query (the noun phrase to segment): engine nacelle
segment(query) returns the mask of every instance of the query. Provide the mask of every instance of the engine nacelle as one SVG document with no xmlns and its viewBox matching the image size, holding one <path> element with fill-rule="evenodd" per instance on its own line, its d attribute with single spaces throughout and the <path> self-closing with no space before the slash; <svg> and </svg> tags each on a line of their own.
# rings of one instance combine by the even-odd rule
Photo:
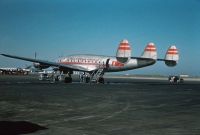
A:
<svg viewBox="0 0 200 135">
<path fill-rule="evenodd" d="M 128 40 L 124 39 L 126 40 L 122 40 L 119 45 L 116 55 L 116 58 L 119 62 L 124 63 L 128 62 L 130 60 L 131 56 L 131 48 L 128 42 Z"/>
<path fill-rule="evenodd" d="M 38 63 L 33 63 L 33 66 L 38 69 L 45 69 L 51 67 L 48 65 L 46 65 Z"/>
</svg>

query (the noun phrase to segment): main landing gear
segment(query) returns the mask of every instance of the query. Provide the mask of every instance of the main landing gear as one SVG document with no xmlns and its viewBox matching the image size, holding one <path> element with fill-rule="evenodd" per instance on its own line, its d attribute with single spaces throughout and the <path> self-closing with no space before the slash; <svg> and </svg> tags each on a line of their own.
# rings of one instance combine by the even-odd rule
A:
<svg viewBox="0 0 200 135">
<path fill-rule="evenodd" d="M 97 71 L 90 74 L 85 73 L 81 74 L 80 73 L 79 80 L 80 78 L 80 83 L 91 83 L 89 84 L 94 83 L 100 83 L 104 84 L 104 80 L 102 72 L 101 73 L 97 73 L 97 72 Z"/>
<path fill-rule="evenodd" d="M 52 76 L 52 82 L 60 81 L 61 83 L 61 81 L 67 83 L 72 83 L 72 79 L 71 74 L 69 71 L 67 74 L 65 74 L 62 72 L 54 72 Z"/>
<path fill-rule="evenodd" d="M 80 73 L 79 77 L 80 81 L 80 83 L 89 83 L 90 81 L 90 76 L 89 78 L 90 74 L 89 76 L 88 74 L 84 72 L 85 73 Z"/>
<path fill-rule="evenodd" d="M 92 73 L 91 74 L 87 73 L 80 74 L 79 79 L 80 79 L 80 83 L 88 83 L 92 84 L 90 83 L 104 84 L 103 71 L 104 70 L 99 70 L 97 71 L 96 71 Z M 72 73 L 63 74 L 63 72 L 54 72 L 52 76 L 52 81 L 50 82 L 54 83 L 58 81 L 61 81 L 67 83 L 72 83 L 72 79 L 73 81 L 71 74 Z"/>
<path fill-rule="evenodd" d="M 68 73 L 67 76 L 65 76 L 64 82 L 67 83 L 72 83 L 72 78 L 70 73 Z"/>
<path fill-rule="evenodd" d="M 64 82 L 67 83 L 72 83 L 72 77 L 65 77 L 65 78 Z"/>
<path fill-rule="evenodd" d="M 99 80 L 98 78 L 97 83 L 105 84 L 104 83 L 104 78 L 103 77 L 99 77 Z"/>
</svg>

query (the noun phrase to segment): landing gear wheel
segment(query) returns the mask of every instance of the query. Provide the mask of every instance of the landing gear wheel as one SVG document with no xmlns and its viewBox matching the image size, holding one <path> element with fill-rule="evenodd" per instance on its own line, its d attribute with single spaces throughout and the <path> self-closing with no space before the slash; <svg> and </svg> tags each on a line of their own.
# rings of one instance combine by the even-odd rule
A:
<svg viewBox="0 0 200 135">
<path fill-rule="evenodd" d="M 100 83 L 104 84 L 104 79 L 105 78 L 101 77 L 98 79 L 98 83 Z"/>
<path fill-rule="evenodd" d="M 55 81 L 59 81 L 59 76 L 56 76 L 55 79 Z"/>
<path fill-rule="evenodd" d="M 72 78 L 70 77 L 65 77 L 65 83 L 72 83 Z"/>
<path fill-rule="evenodd" d="M 86 77 L 85 79 L 85 83 L 89 83 L 90 81 L 90 77 Z"/>
</svg>

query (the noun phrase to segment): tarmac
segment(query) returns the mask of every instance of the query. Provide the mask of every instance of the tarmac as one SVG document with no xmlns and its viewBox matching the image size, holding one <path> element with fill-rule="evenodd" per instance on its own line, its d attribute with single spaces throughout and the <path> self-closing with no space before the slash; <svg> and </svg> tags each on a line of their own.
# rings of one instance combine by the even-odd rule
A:
<svg viewBox="0 0 200 135">
<path fill-rule="evenodd" d="M 20 134 L 39 135 L 162 135 L 200 135 L 200 83 L 194 82 L 179 84 L 170 84 L 164 79 L 151 81 L 141 79 L 139 80 L 122 79 L 122 81 L 111 78 L 106 78 L 106 84 L 85 84 L 76 82 L 71 84 L 59 83 L 51 83 L 48 81 L 40 81 L 34 76 L 0 76 L 0 135 L 16 135 Z"/>
</svg>

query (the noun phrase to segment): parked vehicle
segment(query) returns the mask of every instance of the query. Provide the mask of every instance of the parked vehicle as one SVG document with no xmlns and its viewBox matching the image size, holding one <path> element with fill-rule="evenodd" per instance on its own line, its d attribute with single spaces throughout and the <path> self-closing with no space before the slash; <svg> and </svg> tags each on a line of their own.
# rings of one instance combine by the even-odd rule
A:
<svg viewBox="0 0 200 135">
<path fill-rule="evenodd" d="M 184 79 L 180 76 L 169 76 L 168 81 L 171 83 L 183 83 L 184 81 Z"/>
</svg>

